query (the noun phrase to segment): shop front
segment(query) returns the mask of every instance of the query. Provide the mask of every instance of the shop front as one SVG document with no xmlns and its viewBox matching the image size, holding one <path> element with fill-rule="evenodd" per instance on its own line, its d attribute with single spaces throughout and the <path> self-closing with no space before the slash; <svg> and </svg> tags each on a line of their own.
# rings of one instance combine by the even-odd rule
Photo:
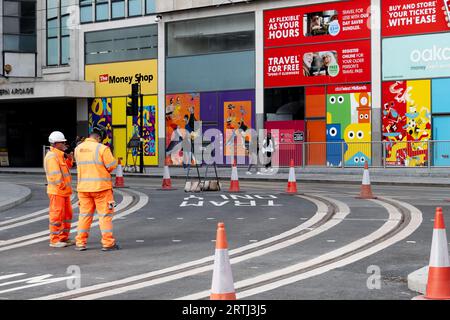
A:
<svg viewBox="0 0 450 320">
<path fill-rule="evenodd" d="M 362 166 L 366 160 L 371 164 L 371 131 L 371 33 L 368 22 L 370 1 L 345 1 L 264 11 L 264 97 L 265 129 L 277 129 L 280 135 L 278 139 L 280 146 L 280 165 L 286 165 L 294 158 L 295 165 L 324 166 Z"/>
<path fill-rule="evenodd" d="M 77 134 L 77 107 L 80 100 L 94 95 L 94 89 L 92 84 L 81 81 L 41 81 L 19 82 L 6 81 L 0 85 L 0 166 L 25 167 L 42 167 L 44 146 L 48 146 L 48 137 L 51 132 L 57 130 L 63 132 L 69 143 L 74 142 Z"/>
<path fill-rule="evenodd" d="M 255 36 L 254 13 L 243 13 L 241 14 L 180 21 L 168 23 L 166 36 L 167 48 L 166 58 L 165 145 L 165 161 L 172 165 L 181 165 L 190 163 L 201 162 L 195 155 L 199 156 L 199 150 L 194 149 L 194 158 L 183 147 L 183 142 L 190 138 L 200 137 L 202 146 L 214 145 L 213 152 L 204 156 L 211 156 L 217 165 L 232 163 L 232 159 L 236 156 L 239 164 L 248 161 L 248 145 L 251 129 L 255 129 L 256 116 L 255 111 Z"/>
<path fill-rule="evenodd" d="M 405 166 L 409 167 L 424 166 L 450 166 L 450 135 L 448 129 L 450 125 L 450 60 L 450 38 L 449 11 L 444 5 L 448 5 L 448 1 L 443 1 L 443 4 L 433 1 L 418 1 L 383 0 L 382 7 L 383 12 L 382 19 L 382 97 L 382 133 L 385 144 L 385 156 L 386 164 L 390 166 Z"/>
<path fill-rule="evenodd" d="M 136 116 L 126 116 L 127 103 L 131 100 L 127 96 L 131 94 L 131 84 L 140 83 L 143 100 L 143 122 L 142 126 L 144 145 L 144 166 L 158 166 L 158 119 L 157 86 L 157 59 L 146 60 L 130 61 L 111 63 L 85 65 L 85 80 L 95 82 L 95 98 L 88 100 L 88 109 L 89 129 L 98 124 L 107 127 L 108 134 L 105 143 L 112 147 L 114 157 L 123 159 L 123 165 L 140 166 L 139 149 L 129 144 L 131 138 L 140 136 L 140 114 Z"/>
</svg>

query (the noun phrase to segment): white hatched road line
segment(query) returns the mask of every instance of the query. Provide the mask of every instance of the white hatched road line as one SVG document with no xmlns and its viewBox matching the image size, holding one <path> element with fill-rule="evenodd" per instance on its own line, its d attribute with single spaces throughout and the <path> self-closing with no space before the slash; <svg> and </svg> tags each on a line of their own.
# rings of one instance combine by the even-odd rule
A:
<svg viewBox="0 0 450 320">
<path fill-rule="evenodd" d="M 23 220 L 37 216 L 38 216 L 44 213 L 48 213 L 49 209 L 47 208 L 46 208 L 35 212 L 21 216 L 16 218 L 10 219 L 3 221 L 0 222 L 0 226 L 13 223 L 14 222 Z M 74 193 L 71 197 L 71 201 L 72 203 L 76 196 Z M 76 208 L 78 206 L 78 202 L 76 202 L 73 206 L 73 208 Z M 0 228 L 0 232 L 2 230 L 4 230 L 4 228 Z M 49 217 L 46 215 L 44 215 L 44 217 Z M 28 222 L 29 220 L 25 221 Z"/>
<path fill-rule="evenodd" d="M 374 246 L 327 265 L 283 279 L 256 287 L 245 291 L 238 292 L 235 296 L 239 299 L 265 292 L 300 281 L 355 262 L 369 256 L 390 246 L 404 239 L 414 232 L 420 225 L 422 221 L 422 214 L 420 210 L 408 204 L 393 199 L 383 198 L 401 205 L 407 208 L 411 213 L 411 219 L 408 225 L 398 233 Z M 389 220 L 374 232 L 369 235 L 338 249 L 327 253 L 307 261 L 298 263 L 287 267 L 244 280 L 235 283 L 235 290 L 266 281 L 269 281 L 274 279 L 294 272 L 300 270 L 337 258 L 344 254 L 353 252 L 364 245 L 372 242 L 396 228 L 397 222 L 402 216 L 398 209 L 391 205 L 378 200 L 370 200 L 384 206 L 389 213 Z M 179 300 L 186 300 L 201 299 L 210 296 L 210 290 L 203 291 L 176 299 Z"/>
<path fill-rule="evenodd" d="M 0 244 L 0 252 L 21 247 L 48 240 L 48 230 L 40 232 L 19 238 L 12 239 Z M 128 215 L 140 209 L 145 206 L 148 202 L 148 196 L 140 192 L 133 190 L 140 198 L 136 205 L 121 213 L 113 216 L 113 220 L 117 218 L 123 217 Z M 132 197 L 127 195 L 120 191 L 116 190 L 116 192 L 123 194 L 123 199 L 119 206 L 115 209 L 118 211 L 124 208 L 129 205 L 132 201 Z M 75 226 L 71 229 L 71 233 L 78 231 L 74 227 L 78 225 L 78 222 L 75 222 L 71 225 Z M 91 227 L 95 226 L 99 224 L 98 219 L 95 219 L 91 226 Z M 25 242 L 20 242 L 23 240 L 29 239 L 33 239 Z M 7 246 L 5 246 L 12 243 L 17 243 Z"/>
<path fill-rule="evenodd" d="M 23 279 L 0 283 L 0 287 L 10 286 L 14 284 L 22 283 L 26 283 L 27 285 L 0 290 L 0 294 L 12 292 L 21 290 L 26 289 L 32 287 L 47 285 L 53 283 L 64 281 L 75 278 L 74 275 L 61 277 L 51 278 L 54 275 L 50 274 L 45 274 L 43 275 L 37 276 Z M 26 275 L 23 273 L 19 275 Z"/>
<path fill-rule="evenodd" d="M 0 251 L 2 251 L 1 247 L 16 243 L 22 241 L 31 239 L 39 237 L 44 235 L 48 235 L 49 231 L 45 230 L 40 232 L 35 233 L 24 236 L 11 239 L 7 240 L 4 242 L 0 243 Z M 120 191 L 117 191 L 123 195 L 123 197 L 122 202 L 118 205 L 117 210 L 119 210 L 127 205 L 132 202 L 132 197 L 128 196 L 127 196 Z M 78 222 L 75 222 L 71 224 L 74 226 L 78 225 Z M 95 215 L 94 220 L 96 220 L 99 218 Z"/>
<path fill-rule="evenodd" d="M 48 219 L 49 218 L 48 213 L 48 209 L 46 209 L 46 214 L 43 215 L 35 218 L 9 225 L 2 227 L 0 227 L 0 231 L 9 229 L 25 225 L 42 220 Z M 78 207 L 78 203 L 74 203 L 76 204 L 73 204 L 72 208 L 75 209 Z"/>
<path fill-rule="evenodd" d="M 0 275 L 0 280 L 8 279 L 11 278 L 24 275 L 27 273 L 15 273 L 17 274 L 12 274 L 1 276 Z"/>
<path fill-rule="evenodd" d="M 201 259 L 162 269 L 106 283 L 91 286 L 69 291 L 36 298 L 31 300 L 49 300 L 63 298 L 90 292 L 96 290 L 106 289 L 113 286 L 122 285 L 150 277 L 154 277 L 165 273 L 177 271 L 197 264 L 210 263 L 209 265 L 152 280 L 126 286 L 120 288 L 107 290 L 99 293 L 89 294 L 75 298 L 73 300 L 84 300 L 97 299 L 147 287 L 175 280 L 209 271 L 213 269 L 214 256 L 210 256 Z M 328 214 L 327 205 L 322 201 L 303 195 L 296 196 L 312 202 L 316 205 L 317 209 L 315 214 L 312 218 L 300 225 L 279 235 L 254 243 L 249 244 L 229 251 L 230 256 L 251 249 L 255 249 L 303 230 L 315 224 L 324 218 Z M 267 247 L 229 260 L 233 264 L 277 250 L 297 243 L 303 241 L 329 229 L 342 221 L 342 219 L 331 219 L 311 232 L 302 235 Z M 333 203 L 339 208 L 335 215 L 339 218 L 343 218 L 350 213 L 350 208 L 343 202 L 334 199 L 315 195 Z"/>
</svg>

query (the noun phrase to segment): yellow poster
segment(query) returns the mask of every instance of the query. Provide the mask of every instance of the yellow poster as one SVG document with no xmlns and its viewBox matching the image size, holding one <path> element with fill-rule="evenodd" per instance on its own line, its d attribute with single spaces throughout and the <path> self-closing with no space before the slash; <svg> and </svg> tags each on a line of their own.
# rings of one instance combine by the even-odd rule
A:
<svg viewBox="0 0 450 320">
<path fill-rule="evenodd" d="M 85 65 L 85 80 L 95 82 L 95 97 L 111 97 L 126 96 L 131 94 L 131 84 L 139 82 L 141 83 L 141 93 L 146 95 L 157 94 L 157 59 L 153 59 L 151 60 L 145 60 L 125 62 L 120 62 L 107 64 L 89 65 Z"/>
</svg>

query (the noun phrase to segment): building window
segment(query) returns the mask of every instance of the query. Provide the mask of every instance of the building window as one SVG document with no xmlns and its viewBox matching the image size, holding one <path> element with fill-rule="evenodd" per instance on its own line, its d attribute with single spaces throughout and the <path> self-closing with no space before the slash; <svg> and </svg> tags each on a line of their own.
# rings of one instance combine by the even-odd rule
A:
<svg viewBox="0 0 450 320">
<path fill-rule="evenodd" d="M 96 21 L 104 21 L 109 19 L 109 15 L 108 0 L 96 0 Z"/>
<path fill-rule="evenodd" d="M 58 47 L 58 36 L 59 32 L 58 13 L 58 0 L 47 0 L 47 65 L 57 65 L 59 60 Z"/>
<path fill-rule="evenodd" d="M 155 8 L 155 0 L 145 0 L 145 5 L 146 5 L 145 9 L 145 13 L 148 14 L 150 14 L 155 13 L 156 9 Z"/>
<path fill-rule="evenodd" d="M 80 0 L 80 23 L 83 23 L 92 22 L 93 18 L 93 0 Z"/>
<path fill-rule="evenodd" d="M 47 66 L 65 65 L 69 64 L 70 52 L 70 9 L 71 5 L 70 0 L 47 0 Z"/>
<path fill-rule="evenodd" d="M 112 62 L 137 60 L 156 59 L 158 52 L 158 28 L 156 24 L 143 26 L 97 31 L 85 33 L 85 64 L 91 64 L 108 63 Z"/>
<path fill-rule="evenodd" d="M 3 24 L 3 51 L 28 52 L 36 52 L 36 1 L 25 1 L 21 0 L 17 1 L 11 1 L 5 0 L 3 3 L 3 18 L 1 23 Z"/>
<path fill-rule="evenodd" d="M 113 19 L 117 19 L 124 18 L 125 16 L 125 1 L 123 0 L 112 0 L 111 5 L 111 18 Z"/>
<path fill-rule="evenodd" d="M 135 16 L 142 15 L 141 0 L 128 0 L 128 16 Z"/>
<path fill-rule="evenodd" d="M 175 22 L 168 24 L 167 33 L 167 57 L 196 55 L 222 52 L 239 51 L 254 50 L 255 44 L 255 25 L 253 13 L 242 14 L 216 17 L 186 21 Z"/>
</svg>

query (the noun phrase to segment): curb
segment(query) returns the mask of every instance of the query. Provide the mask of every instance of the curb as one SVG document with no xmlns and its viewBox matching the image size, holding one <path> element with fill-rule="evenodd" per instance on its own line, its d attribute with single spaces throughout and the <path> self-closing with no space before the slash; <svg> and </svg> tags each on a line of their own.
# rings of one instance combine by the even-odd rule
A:
<svg viewBox="0 0 450 320">
<path fill-rule="evenodd" d="M 408 288 L 413 291 L 418 292 L 425 295 L 428 276 L 428 266 L 425 266 L 409 274 L 407 278 L 408 284 Z"/>
<path fill-rule="evenodd" d="M 0 212 L 7 210 L 25 202 L 30 199 L 32 194 L 30 189 L 22 186 L 16 185 L 15 186 L 22 190 L 22 192 L 24 195 L 19 198 L 14 199 L 9 201 L 2 201 L 0 202 Z M 1 204 L 3 202 L 5 202 L 5 204 Z"/>
<path fill-rule="evenodd" d="M 371 185 L 386 185 L 409 186 L 441 187 L 450 187 L 450 178 L 448 183 L 433 183 L 427 182 L 421 183 L 419 179 L 423 176 L 409 176 L 412 178 L 419 178 L 410 182 L 399 182 L 394 180 L 386 181 L 374 181 L 371 176 Z M 301 172 L 297 178 L 297 182 L 316 183 L 333 183 L 342 184 L 361 185 L 361 180 L 359 179 L 354 181 L 350 180 L 327 179 L 307 178 L 302 178 Z M 287 181 L 287 178 L 275 177 L 270 178 L 266 177 L 250 178 L 244 175 L 240 175 L 239 180 L 246 181 L 263 181 L 267 182 L 274 181 Z M 155 175 L 132 173 L 124 173 L 123 177 L 144 178 L 162 178 L 162 175 Z M 45 176 L 45 172 L 16 171 L 0 171 L 0 174 L 14 174 L 37 175 Z M 182 180 L 186 179 L 186 175 L 172 174 L 171 172 L 171 179 Z M 227 180 L 230 178 L 228 175 L 223 177 L 219 176 L 219 179 L 223 180 Z M 76 173 L 72 172 L 72 176 L 76 176 Z"/>
</svg>

